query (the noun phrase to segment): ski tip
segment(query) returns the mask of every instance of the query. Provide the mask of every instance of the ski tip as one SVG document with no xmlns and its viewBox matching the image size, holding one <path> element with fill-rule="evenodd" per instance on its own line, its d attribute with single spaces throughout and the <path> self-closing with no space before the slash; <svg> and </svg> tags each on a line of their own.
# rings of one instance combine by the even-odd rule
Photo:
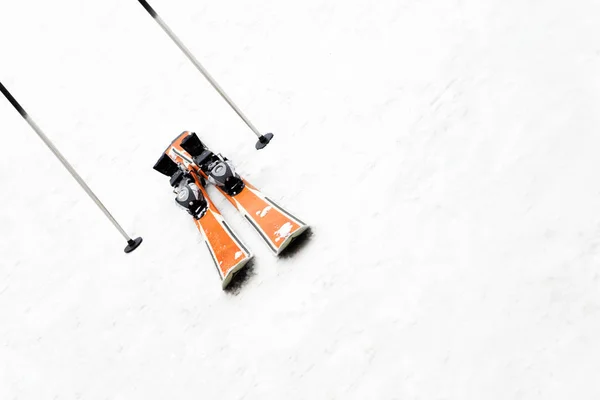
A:
<svg viewBox="0 0 600 400">
<path fill-rule="evenodd" d="M 269 144 L 272 139 L 274 135 L 272 133 L 268 133 L 264 135 L 262 135 L 260 136 L 258 141 L 255 146 L 257 150 L 263 149 L 265 147 Z"/>
<path fill-rule="evenodd" d="M 142 237 L 139 237 L 135 239 L 130 239 L 128 242 L 128 244 L 124 250 L 125 253 L 130 253 L 139 247 L 143 240 Z"/>
<path fill-rule="evenodd" d="M 222 290 L 229 292 L 237 292 L 243 284 L 247 281 L 249 276 L 253 274 L 247 270 L 252 269 L 252 265 L 254 258 L 254 254 L 249 254 L 245 259 L 241 261 L 229 271 L 222 281 Z"/>
<path fill-rule="evenodd" d="M 313 234 L 310 225 L 303 225 L 303 226 L 290 235 L 285 240 L 277 250 L 276 256 L 280 257 L 285 258 L 289 257 L 297 253 L 300 249 L 304 247 L 312 237 Z"/>
</svg>

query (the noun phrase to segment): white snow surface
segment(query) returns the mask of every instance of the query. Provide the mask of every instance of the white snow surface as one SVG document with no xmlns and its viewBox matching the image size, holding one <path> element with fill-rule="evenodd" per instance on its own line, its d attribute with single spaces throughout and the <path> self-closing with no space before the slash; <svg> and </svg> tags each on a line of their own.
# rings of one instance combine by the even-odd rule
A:
<svg viewBox="0 0 600 400">
<path fill-rule="evenodd" d="M 254 136 L 135 0 L 4 1 L 0 10 L 1 79 L 132 236 L 142 235 L 145 243 L 131 255 L 123 254 L 124 240 L 6 100 L 0 99 L 3 150 L 0 164 L 0 399 L 158 399 L 488 399 L 600 399 L 600 178 L 600 26 L 598 1 L 466 0 L 238 1 L 151 0 L 156 10 L 261 131 L 276 134 L 265 150 L 254 150 Z M 194 130 L 214 150 L 227 156 L 249 181 L 313 227 L 314 237 L 291 258 L 276 259 L 249 224 L 215 191 L 210 192 L 233 229 L 255 254 L 254 275 L 236 292 L 224 292 L 201 236 L 187 214 L 176 206 L 167 179 L 151 168 L 163 150 L 182 130 Z"/>
</svg>

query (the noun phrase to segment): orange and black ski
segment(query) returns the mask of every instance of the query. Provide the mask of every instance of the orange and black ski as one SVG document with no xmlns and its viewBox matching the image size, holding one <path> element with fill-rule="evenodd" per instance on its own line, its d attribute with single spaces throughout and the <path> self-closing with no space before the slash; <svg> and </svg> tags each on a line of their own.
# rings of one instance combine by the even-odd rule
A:
<svg viewBox="0 0 600 400">
<path fill-rule="evenodd" d="M 309 227 L 309 226 L 278 205 L 245 180 L 242 180 L 245 188 L 235 195 L 230 195 L 223 189 L 218 187 L 225 197 L 236 207 L 259 234 L 267 244 L 273 253 L 277 255 L 281 254 L 288 245 L 296 238 L 304 233 Z"/>
<path fill-rule="evenodd" d="M 170 146 L 155 165 L 154 169 L 170 177 L 170 182 L 176 194 L 176 202 L 192 215 L 193 219 L 205 242 L 216 267 L 222 282 L 222 288 L 225 289 L 229 284 L 235 273 L 242 269 L 253 257 L 253 255 L 228 225 L 219 211 L 209 197 L 205 187 L 205 179 L 199 175 L 193 165 L 178 157 L 173 157 Z"/>
<path fill-rule="evenodd" d="M 280 255 L 293 240 L 308 230 L 309 226 L 267 197 L 258 189 L 237 174 L 229 160 L 209 150 L 200 140 L 195 133 L 185 131 L 177 137 L 171 146 L 171 156 L 183 160 L 189 164 L 205 179 L 216 186 L 219 191 L 232 203 L 264 240 L 274 254 Z"/>
</svg>

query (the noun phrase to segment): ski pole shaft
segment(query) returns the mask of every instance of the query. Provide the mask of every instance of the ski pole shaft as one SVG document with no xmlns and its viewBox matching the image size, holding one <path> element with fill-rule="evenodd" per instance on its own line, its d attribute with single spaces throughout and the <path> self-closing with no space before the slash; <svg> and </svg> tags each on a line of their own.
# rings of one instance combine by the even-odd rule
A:
<svg viewBox="0 0 600 400">
<path fill-rule="evenodd" d="M 107 217 L 127 241 L 128 245 L 125 250 L 128 253 L 138 247 L 141 243 L 142 239 L 138 238 L 134 240 L 126 233 L 120 225 L 90 188 L 44 133 L 12 95 L 4 86 L 0 81 L 0 91 L 8 100 L 19 113 L 69 172 Z"/>
<path fill-rule="evenodd" d="M 190 51 L 181 41 L 150 5 L 146 0 L 138 0 L 140 3 L 152 17 L 172 40 L 209 82 L 213 87 L 254 133 L 259 139 L 256 147 L 259 149 L 265 147 L 273 137 L 273 134 L 269 133 L 263 136 L 245 115 L 203 66 Z"/>
</svg>

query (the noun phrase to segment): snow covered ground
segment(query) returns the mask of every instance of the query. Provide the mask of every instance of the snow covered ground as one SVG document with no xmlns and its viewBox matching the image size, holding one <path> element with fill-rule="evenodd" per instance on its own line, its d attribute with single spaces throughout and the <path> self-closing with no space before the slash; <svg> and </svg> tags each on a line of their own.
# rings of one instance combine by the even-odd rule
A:
<svg viewBox="0 0 600 400">
<path fill-rule="evenodd" d="M 597 1 L 469 0 L 239 1 L 152 0 L 151 4 L 262 131 L 276 133 L 266 150 L 255 151 L 253 135 L 135 0 L 4 1 L 0 6 L 0 78 L 63 152 L 128 232 L 145 237 L 142 246 L 129 256 L 122 253 L 123 239 L 9 104 L 0 98 L 0 125 L 3 148 L 0 166 L 0 399 L 403 399 L 600 399 L 600 277 L 600 118 L 600 5 Z M 223 292 L 206 248 L 190 218 L 175 206 L 168 181 L 151 168 L 163 149 L 182 130 L 196 131 L 212 148 L 232 158 L 241 174 L 313 226 L 313 239 L 292 258 L 275 259 L 250 226 L 215 192 L 216 204 L 257 257 L 253 274 L 239 292 Z"/>
</svg>

